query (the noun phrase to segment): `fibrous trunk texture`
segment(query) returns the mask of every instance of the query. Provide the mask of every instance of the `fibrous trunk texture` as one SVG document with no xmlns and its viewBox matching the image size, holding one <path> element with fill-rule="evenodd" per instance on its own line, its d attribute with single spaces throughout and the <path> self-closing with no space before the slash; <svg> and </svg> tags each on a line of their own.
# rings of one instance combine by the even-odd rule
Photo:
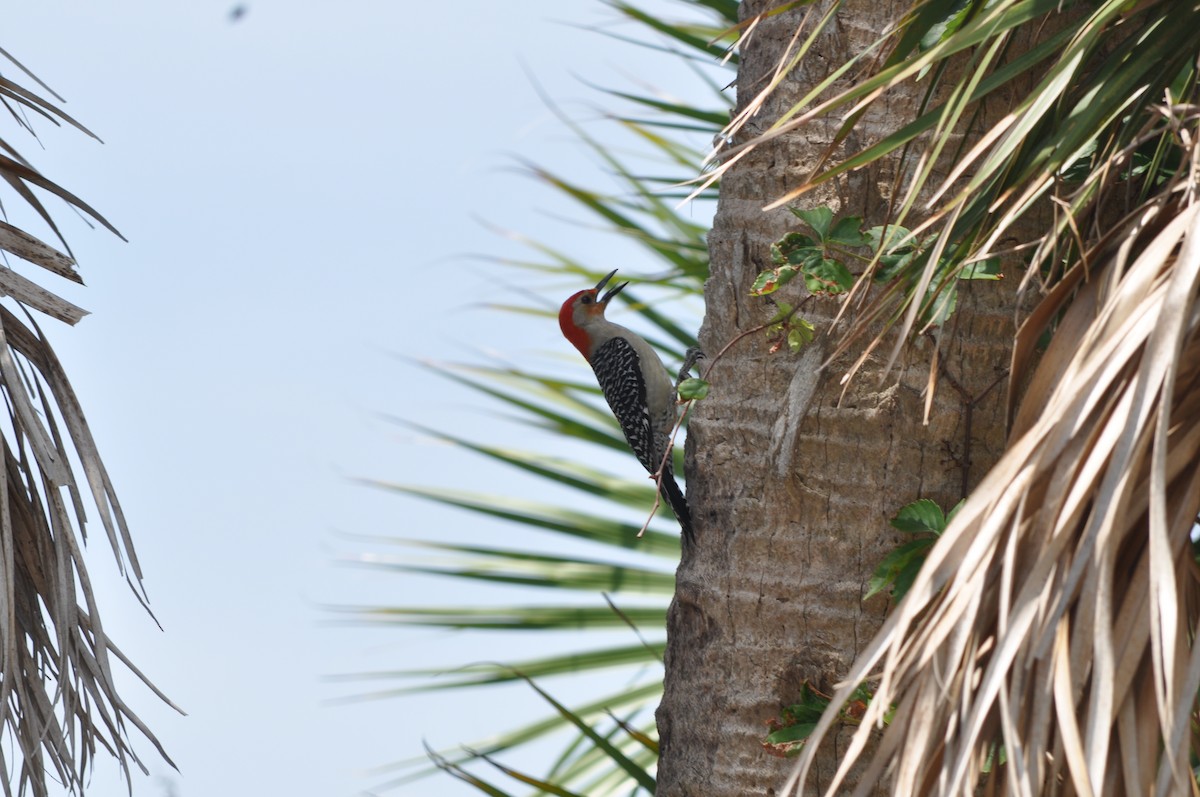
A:
<svg viewBox="0 0 1200 797">
<path fill-rule="evenodd" d="M 792 763 L 764 749 L 769 722 L 798 698 L 805 683 L 828 694 L 889 610 L 886 597 L 863 601 L 871 573 L 888 553 L 909 539 L 887 525 L 902 505 L 927 497 L 949 510 L 998 457 L 1004 445 L 1003 385 L 1014 328 L 1013 287 L 1017 278 L 1000 282 L 964 283 L 951 324 L 909 347 L 895 368 L 883 375 L 889 342 L 844 390 L 839 380 L 863 349 L 858 345 L 822 369 L 848 323 L 832 324 L 842 304 L 836 298 L 812 297 L 800 312 L 817 326 L 818 339 L 797 354 L 770 351 L 772 342 L 764 331 L 742 338 L 712 367 L 712 393 L 694 408 L 688 431 L 688 493 L 698 540 L 681 563 L 670 617 L 664 700 L 657 716 L 661 742 L 658 796 L 775 795 Z M 769 320 L 777 311 L 772 300 L 749 295 L 757 273 L 770 267 L 770 244 L 799 225 L 787 208 L 764 213 L 763 207 L 800 183 L 838 130 L 836 120 L 819 120 L 761 146 L 723 177 L 718 212 L 710 240 L 711 268 L 701 345 L 711 357 L 741 333 Z M 772 96 L 744 136 L 758 134 L 851 52 L 867 46 L 905 6 L 895 2 L 849 1 L 796 70 Z M 737 88 L 739 108 L 759 92 L 779 63 L 806 13 L 817 19 L 828 6 L 818 4 L 763 18 L 742 48 Z M 895 174 L 874 167 L 797 200 L 801 207 L 829 204 L 840 215 L 863 215 L 868 226 L 885 223 Z M 909 119 L 917 98 L 889 97 L 883 113 L 864 120 L 855 136 L 871 135 Z M 934 347 L 940 347 L 939 382 L 928 426 L 922 423 Z M 838 751 L 830 744 L 815 781 L 826 784 Z M 779 294 L 793 306 L 805 298 L 797 279 Z M 780 3 L 746 1 L 742 13 L 748 19 Z"/>
</svg>

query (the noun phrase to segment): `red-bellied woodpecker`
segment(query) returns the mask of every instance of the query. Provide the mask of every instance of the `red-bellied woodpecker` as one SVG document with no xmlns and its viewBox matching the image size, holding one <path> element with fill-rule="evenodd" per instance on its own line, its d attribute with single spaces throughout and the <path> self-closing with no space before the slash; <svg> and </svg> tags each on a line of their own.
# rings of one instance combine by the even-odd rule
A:
<svg viewBox="0 0 1200 797">
<path fill-rule="evenodd" d="M 666 454 L 677 418 L 676 388 L 664 365 L 652 346 L 636 333 L 605 318 L 605 310 L 609 301 L 629 283 L 619 283 L 601 296 L 601 292 L 615 273 L 614 269 L 593 288 L 576 293 L 565 301 L 559 313 L 560 326 L 564 335 L 582 354 L 592 367 L 604 395 L 638 461 L 653 475 L 662 467 L 660 489 L 680 523 L 685 540 L 692 541 L 692 530 L 690 512 L 684 495 L 674 478 L 672 460 Z"/>
</svg>

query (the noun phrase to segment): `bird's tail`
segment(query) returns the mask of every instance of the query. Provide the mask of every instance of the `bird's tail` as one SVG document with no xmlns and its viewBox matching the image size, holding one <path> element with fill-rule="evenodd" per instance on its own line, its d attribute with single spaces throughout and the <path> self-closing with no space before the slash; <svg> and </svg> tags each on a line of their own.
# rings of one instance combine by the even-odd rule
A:
<svg viewBox="0 0 1200 797">
<path fill-rule="evenodd" d="M 668 469 L 663 472 L 660 487 L 662 495 L 670 505 L 681 526 L 683 539 L 690 545 L 694 540 L 690 510 L 683 492 L 675 479 L 672 471 Z"/>
</svg>

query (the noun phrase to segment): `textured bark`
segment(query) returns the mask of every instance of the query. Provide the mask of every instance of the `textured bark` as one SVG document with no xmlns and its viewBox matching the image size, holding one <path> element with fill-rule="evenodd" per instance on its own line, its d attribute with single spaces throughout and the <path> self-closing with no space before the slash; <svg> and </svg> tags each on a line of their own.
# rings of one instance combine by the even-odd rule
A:
<svg viewBox="0 0 1200 797">
<path fill-rule="evenodd" d="M 840 378 L 861 347 L 819 372 L 843 329 L 829 328 L 840 306 L 838 299 L 813 298 L 802 311 L 826 335 L 797 354 L 768 352 L 770 343 L 762 332 L 741 339 L 712 370 L 713 392 L 694 409 L 688 431 L 688 492 L 698 541 L 678 571 L 676 596 L 670 612 L 664 700 L 657 715 L 661 746 L 659 797 L 776 795 L 793 764 L 763 750 L 768 721 L 797 699 L 804 682 L 828 694 L 878 627 L 888 607 L 884 597 L 862 602 L 870 574 L 887 553 L 908 539 L 887 524 L 902 505 L 925 496 L 949 509 L 997 458 L 1004 444 L 1002 384 L 967 411 L 966 396 L 978 397 L 1004 376 L 1014 327 L 1012 278 L 1002 283 L 964 283 L 952 325 L 940 333 L 944 372 L 928 426 L 921 424 L 933 339 L 920 340 L 881 382 L 881 363 L 870 363 L 842 396 Z M 700 344 L 711 355 L 776 312 L 771 301 L 748 295 L 754 277 L 770 265 L 769 245 L 798 224 L 786 209 L 765 213 L 762 207 L 796 185 L 836 131 L 835 121 L 814 123 L 759 149 L 725 176 L 710 246 L 712 267 Z M 891 0 L 852 0 L 757 120 L 760 131 L 849 53 L 870 43 L 900 6 Z M 805 12 L 804 8 L 763 20 L 743 50 L 738 82 L 739 104 L 754 96 L 774 69 Z M 805 207 L 828 203 L 841 213 L 864 216 L 869 225 L 883 223 L 892 175 L 877 169 L 858 173 L 800 201 Z M 911 111 L 911 101 L 890 97 L 878 122 L 893 125 Z M 825 750 L 816 781 L 826 785 L 847 732 Z M 743 15 L 757 14 L 778 3 L 746 1 Z M 794 305 L 803 297 L 797 279 L 782 297 Z"/>
</svg>

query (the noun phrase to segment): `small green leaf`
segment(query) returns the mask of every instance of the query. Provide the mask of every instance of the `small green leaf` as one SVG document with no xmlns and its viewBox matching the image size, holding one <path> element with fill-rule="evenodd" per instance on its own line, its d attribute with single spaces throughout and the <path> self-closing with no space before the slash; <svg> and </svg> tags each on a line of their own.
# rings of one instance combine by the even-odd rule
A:
<svg viewBox="0 0 1200 797">
<path fill-rule="evenodd" d="M 862 600 L 865 601 L 882 592 L 894 579 L 897 571 L 892 567 L 885 568 L 886 560 L 880 564 L 874 572 L 868 582 L 868 589 Z"/>
<path fill-rule="evenodd" d="M 957 304 L 957 285 L 952 283 L 938 290 L 932 285 L 929 294 L 929 301 L 922 315 L 923 319 L 928 323 L 937 326 L 944 324 L 955 311 Z"/>
<path fill-rule="evenodd" d="M 900 601 L 912 585 L 931 548 L 949 521 L 940 506 L 930 499 L 919 499 L 901 508 L 890 523 L 894 528 L 909 533 L 925 535 L 899 546 L 888 554 L 877 567 L 868 582 L 868 589 L 864 600 L 881 592 L 890 586 L 894 600 Z M 961 502 L 951 511 L 951 517 L 963 503 Z"/>
<path fill-rule="evenodd" d="M 785 727 L 771 733 L 766 737 L 765 744 L 771 747 L 787 746 L 781 751 L 789 754 L 793 752 L 792 748 L 795 743 L 803 741 L 809 737 L 816 726 L 815 722 L 802 723 Z"/>
<path fill-rule="evenodd" d="M 1001 266 L 1000 258 L 989 258 L 984 260 L 972 262 L 965 265 L 959 273 L 959 279 L 968 280 L 984 279 L 989 280 L 1000 280 L 1003 276 L 1000 270 Z"/>
<path fill-rule="evenodd" d="M 789 208 L 792 213 L 807 223 L 815 232 L 818 240 L 822 241 L 826 239 L 833 217 L 833 211 L 826 205 L 810 209 Z"/>
<path fill-rule="evenodd" d="M 705 398 L 708 394 L 711 386 L 709 382 L 698 378 L 689 378 L 680 383 L 678 390 L 679 396 L 685 400 L 699 400 Z"/>
<path fill-rule="evenodd" d="M 862 230 L 863 218 L 854 216 L 850 216 L 839 219 L 828 235 L 827 241 L 849 247 L 862 247 L 870 244 L 870 239 Z"/>
<path fill-rule="evenodd" d="M 800 266 L 804 269 L 812 267 L 818 266 L 824 258 L 824 250 L 819 247 L 803 250 L 798 250 L 791 255 L 792 262 Z"/>
<path fill-rule="evenodd" d="M 893 586 L 896 600 L 903 596 L 900 587 L 903 579 L 903 591 L 907 590 L 925 558 L 928 550 L 937 539 L 932 537 L 923 537 L 904 544 L 891 551 L 877 567 L 868 582 L 868 590 L 863 601 L 881 592 L 889 586 Z"/>
<path fill-rule="evenodd" d="M 909 229 L 899 225 L 887 225 L 869 228 L 864 234 L 867 239 L 867 245 L 876 250 L 882 249 L 885 253 L 891 251 L 898 243 L 906 238 L 910 233 Z M 903 250 L 907 251 L 911 249 L 911 244 L 905 244 Z"/>
<path fill-rule="evenodd" d="M 923 52 L 933 47 L 953 34 L 963 23 L 971 7 L 971 3 L 966 0 L 958 0 L 954 4 L 953 11 L 941 21 L 934 24 L 926 31 L 920 42 L 920 51 Z"/>
<path fill-rule="evenodd" d="M 935 538 L 923 538 L 912 542 L 919 545 L 896 575 L 892 587 L 892 597 L 894 601 L 898 602 L 906 595 L 914 582 L 916 577 L 928 556 L 928 550 L 935 542 Z"/>
<path fill-rule="evenodd" d="M 783 756 L 793 755 L 800 750 L 804 741 L 812 732 L 829 703 L 829 699 L 813 690 L 807 682 L 802 684 L 798 702 L 783 708 L 780 712 L 779 717 L 768 722 L 771 731 L 763 742 L 765 748 L 773 754 Z"/>
<path fill-rule="evenodd" d="M 812 341 L 815 336 L 815 330 L 813 325 L 805 319 L 801 318 L 796 320 L 788 332 L 787 341 L 789 348 L 792 353 L 796 353 L 806 344 Z"/>
<path fill-rule="evenodd" d="M 793 313 L 793 306 L 786 302 L 780 301 L 776 301 L 776 306 L 777 310 L 775 316 L 766 323 L 775 325 L 779 325 Z M 772 331 L 779 332 L 779 328 Z"/>
<path fill-rule="evenodd" d="M 787 256 L 781 248 L 779 241 L 771 245 L 770 250 L 770 257 L 772 262 L 776 265 L 782 265 L 787 263 Z"/>
<path fill-rule="evenodd" d="M 764 271 L 759 274 L 751 288 L 751 295 L 762 296 L 770 294 L 795 277 L 799 270 L 795 265 L 784 265 L 777 268 Z"/>
<path fill-rule="evenodd" d="M 845 265 L 833 259 L 823 258 L 817 263 L 805 266 L 804 275 L 806 286 L 811 293 L 838 294 L 846 292 L 853 286 L 854 278 Z"/>
<path fill-rule="evenodd" d="M 817 242 L 807 235 L 793 232 L 786 235 L 771 246 L 771 258 L 774 265 L 796 264 L 802 261 L 807 254 L 812 251 L 821 251 Z"/>
<path fill-rule="evenodd" d="M 920 499 L 902 507 L 894 518 L 890 521 L 890 525 L 899 530 L 910 533 L 931 532 L 939 535 L 946 527 L 946 519 L 942 509 L 937 503 L 929 499 Z"/>
<path fill-rule="evenodd" d="M 898 276 L 913 262 L 915 254 L 912 250 L 901 253 L 884 255 L 879 258 L 879 265 L 874 274 L 874 280 L 881 283 L 890 281 Z"/>
</svg>

